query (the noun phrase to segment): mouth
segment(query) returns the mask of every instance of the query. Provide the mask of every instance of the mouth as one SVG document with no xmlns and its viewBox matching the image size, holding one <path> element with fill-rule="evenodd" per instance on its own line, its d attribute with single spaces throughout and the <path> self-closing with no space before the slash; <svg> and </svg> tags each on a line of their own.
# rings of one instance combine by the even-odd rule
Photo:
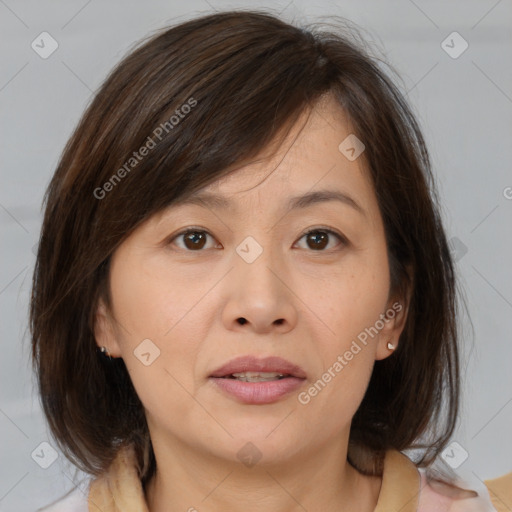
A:
<svg viewBox="0 0 512 512">
<path fill-rule="evenodd" d="M 285 379 L 293 376 L 288 374 L 284 374 L 273 372 L 241 372 L 239 373 L 235 373 L 219 378 L 230 379 L 235 379 L 244 382 L 266 382 Z"/>
<path fill-rule="evenodd" d="M 259 358 L 250 355 L 235 358 L 214 371 L 210 376 L 214 378 L 232 378 L 244 380 L 251 382 L 251 379 L 272 380 L 293 377 L 301 379 L 306 379 L 306 374 L 301 367 L 282 358 L 274 356 L 273 357 Z"/>
<path fill-rule="evenodd" d="M 209 377 L 224 394 L 244 404 L 261 405 L 275 402 L 296 390 L 302 385 L 306 378 L 305 372 L 297 365 L 278 357 L 272 357 L 261 359 L 251 356 L 244 356 L 233 360 L 213 372 Z"/>
</svg>

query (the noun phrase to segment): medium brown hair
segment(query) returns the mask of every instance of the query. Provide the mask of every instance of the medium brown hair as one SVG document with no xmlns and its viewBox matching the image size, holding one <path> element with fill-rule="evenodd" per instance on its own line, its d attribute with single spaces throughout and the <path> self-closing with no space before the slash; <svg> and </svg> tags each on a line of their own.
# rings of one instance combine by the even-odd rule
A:
<svg viewBox="0 0 512 512">
<path fill-rule="evenodd" d="M 350 434 L 349 461 L 363 472 L 378 473 L 385 449 L 422 449 L 420 464 L 427 465 L 438 455 L 454 431 L 459 408 L 459 369 L 456 321 L 457 302 L 453 266 L 441 220 L 427 149 L 415 117 L 399 89 L 381 68 L 381 60 L 370 55 L 353 29 L 327 30 L 310 25 L 304 29 L 287 23 L 267 11 L 230 11 L 203 16 L 172 27 L 151 37 L 122 60 L 102 84 L 67 144 L 44 198 L 45 209 L 33 281 L 30 314 L 33 365 L 37 376 L 43 410 L 52 433 L 67 458 L 83 471 L 96 475 L 106 470 L 122 444 L 135 445 L 141 479 L 146 483 L 156 468 L 144 411 L 121 357 L 111 361 L 98 354 L 94 336 L 94 316 L 100 296 L 110 306 L 108 279 L 110 256 L 134 229 L 152 215 L 257 157 L 273 142 L 283 139 L 302 113 L 309 110 L 322 95 L 332 94 L 349 118 L 354 133 L 366 146 L 362 159 L 374 186 L 385 229 L 392 293 L 411 293 L 406 323 L 395 354 L 375 364 L 367 392 L 354 417 Z M 140 159 L 133 154 L 145 146 L 150 148 Z"/>
</svg>

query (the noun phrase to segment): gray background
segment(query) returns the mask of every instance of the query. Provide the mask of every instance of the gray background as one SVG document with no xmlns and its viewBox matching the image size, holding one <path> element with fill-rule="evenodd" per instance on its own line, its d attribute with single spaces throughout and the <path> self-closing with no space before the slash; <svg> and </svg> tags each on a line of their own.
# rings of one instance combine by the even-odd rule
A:
<svg viewBox="0 0 512 512">
<path fill-rule="evenodd" d="M 72 471 L 61 456 L 45 470 L 30 457 L 42 442 L 51 442 L 42 416 L 30 367 L 27 310 L 36 243 L 41 222 L 40 202 L 63 148 L 93 92 L 113 66 L 136 41 L 164 25 L 217 10 L 240 7 L 271 7 L 289 21 L 307 22 L 333 13 L 348 18 L 365 29 L 367 35 L 403 78 L 400 88 L 406 93 L 418 117 L 431 152 L 440 191 L 446 228 L 454 247 L 460 279 L 466 295 L 474 331 L 472 335 L 468 318 L 464 319 L 464 399 L 460 426 L 453 438 L 470 455 L 457 471 L 476 480 L 496 477 L 512 470 L 512 336 L 511 220 L 512 216 L 512 44 L 512 4 L 511 0 L 417 1 L 319 1 L 316 6 L 307 1 L 230 3 L 219 0 L 190 0 L 184 4 L 170 1 L 28 1 L 0 0 L 0 55 L 1 155 L 0 230 L 2 253 L 0 269 L 1 344 L 0 439 L 0 511 L 32 511 L 73 488 Z M 51 34 L 60 46 L 48 59 L 42 59 L 30 46 L 43 30 Z M 455 30 L 470 44 L 458 58 L 451 58 L 440 44 Z M 448 43 L 456 50 L 461 47 L 457 41 Z"/>
</svg>

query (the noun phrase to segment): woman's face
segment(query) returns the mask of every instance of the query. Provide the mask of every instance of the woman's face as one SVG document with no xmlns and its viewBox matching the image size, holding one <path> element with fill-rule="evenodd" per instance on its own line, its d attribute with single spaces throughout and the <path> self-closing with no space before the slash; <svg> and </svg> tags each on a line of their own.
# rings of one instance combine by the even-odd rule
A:
<svg viewBox="0 0 512 512">
<path fill-rule="evenodd" d="M 110 280 L 113 324 L 100 304 L 95 336 L 99 346 L 106 345 L 112 356 L 122 357 L 145 409 L 154 447 L 166 445 L 233 460 L 245 455 L 268 463 L 303 456 L 336 443 L 346 448 L 351 420 L 365 393 L 375 360 L 390 356 L 387 341 L 397 344 L 405 314 L 400 298 L 389 297 L 390 281 L 384 229 L 376 198 L 361 158 L 353 159 L 350 139 L 338 148 L 351 132 L 340 109 L 330 98 L 317 104 L 306 126 L 295 141 L 300 122 L 276 155 L 269 159 L 248 165 L 201 191 L 221 196 L 223 201 L 174 205 L 151 218 L 131 234 L 112 256 Z M 243 355 L 258 359 L 279 357 L 302 369 L 302 373 L 285 368 L 296 376 L 259 383 L 212 376 L 220 367 Z M 292 199 L 323 191 L 339 194 L 340 199 L 301 200 Z M 256 366 L 242 364 L 238 374 Z M 187 229 L 197 234 L 182 235 Z"/>
</svg>

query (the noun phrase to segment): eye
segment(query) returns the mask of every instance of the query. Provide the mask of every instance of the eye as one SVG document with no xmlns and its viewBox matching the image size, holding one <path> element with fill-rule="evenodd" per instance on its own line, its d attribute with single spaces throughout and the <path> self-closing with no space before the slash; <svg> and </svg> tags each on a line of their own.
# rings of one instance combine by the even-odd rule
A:
<svg viewBox="0 0 512 512">
<path fill-rule="evenodd" d="M 209 232 L 199 228 L 189 228 L 173 236 L 167 243 L 175 243 L 178 247 L 187 251 L 194 251 L 199 252 L 204 249 L 219 247 L 219 245 L 207 247 L 207 242 L 209 237 L 214 240 L 213 236 Z M 307 248 L 317 251 L 324 251 L 334 237 L 338 240 L 339 244 L 344 245 L 348 243 L 345 237 L 338 233 L 330 229 L 324 228 L 318 228 L 305 232 L 298 240 L 306 239 Z M 182 242 L 181 245 L 178 241 Z"/>
<path fill-rule="evenodd" d="M 299 240 L 305 238 L 309 248 L 315 251 L 323 251 L 329 244 L 331 240 L 329 240 L 333 237 L 337 238 L 339 242 L 343 245 L 347 245 L 347 240 L 340 234 L 330 229 L 317 228 L 317 229 L 307 231 Z"/>
<path fill-rule="evenodd" d="M 177 244 L 180 248 L 187 250 L 194 251 L 199 251 L 205 248 L 206 242 L 208 237 L 214 238 L 207 231 L 200 229 L 190 228 L 186 230 L 179 233 L 170 240 L 169 239 L 169 243 L 173 242 L 178 240 L 183 241 L 183 245 Z"/>
</svg>

